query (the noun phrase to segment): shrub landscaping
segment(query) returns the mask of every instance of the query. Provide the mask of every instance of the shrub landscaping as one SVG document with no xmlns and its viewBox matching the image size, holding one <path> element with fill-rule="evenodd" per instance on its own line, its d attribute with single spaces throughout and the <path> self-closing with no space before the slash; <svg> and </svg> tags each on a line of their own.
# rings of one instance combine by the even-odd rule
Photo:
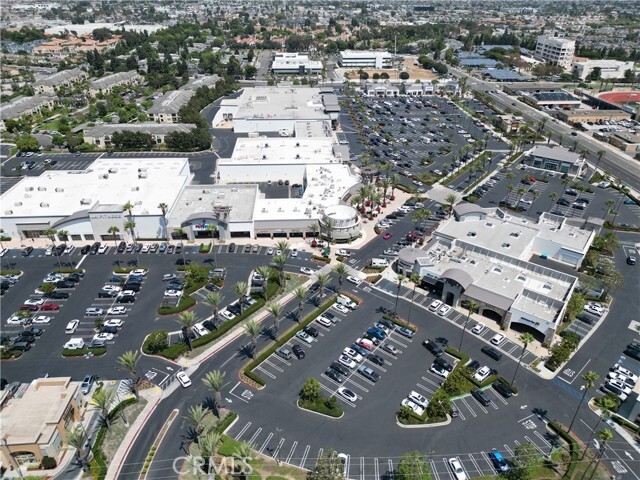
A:
<svg viewBox="0 0 640 480">
<path fill-rule="evenodd" d="M 77 357 L 84 356 L 89 354 L 96 357 L 102 356 L 106 353 L 107 349 L 105 347 L 95 348 L 89 348 L 86 346 L 81 349 L 63 349 L 62 354 L 65 357 Z"/>
<path fill-rule="evenodd" d="M 299 407 L 305 409 L 336 418 L 341 417 L 344 413 L 342 409 L 337 403 L 335 396 L 327 397 L 321 395 L 322 388 L 319 383 L 315 378 L 310 378 L 306 380 L 301 389 L 298 404 Z"/>
<path fill-rule="evenodd" d="M 552 354 L 546 362 L 545 367 L 553 372 L 569 359 L 571 355 L 577 348 L 580 342 L 580 338 L 576 333 L 567 331 L 566 330 L 561 333 L 562 339 L 560 343 L 554 346 L 550 350 Z"/>
<path fill-rule="evenodd" d="M 13 269 L 11 270 L 0 270 L 0 275 L 4 276 L 9 275 L 21 275 L 23 272 L 21 270 L 17 270 Z"/>
<path fill-rule="evenodd" d="M 114 273 L 117 274 L 128 274 L 135 270 L 140 269 L 144 269 L 142 270 L 148 271 L 148 267 L 140 266 L 142 267 L 118 267 L 114 269 Z"/>
<path fill-rule="evenodd" d="M 157 311 L 159 315 L 172 315 L 178 313 L 188 309 L 195 305 L 196 301 L 193 297 L 187 295 L 183 295 L 180 299 L 177 305 L 173 306 L 160 306 Z"/>
<path fill-rule="evenodd" d="M 199 253 L 201 253 L 205 254 L 210 252 L 212 248 L 212 246 L 209 242 L 208 244 L 201 244 L 199 248 Z"/>
</svg>

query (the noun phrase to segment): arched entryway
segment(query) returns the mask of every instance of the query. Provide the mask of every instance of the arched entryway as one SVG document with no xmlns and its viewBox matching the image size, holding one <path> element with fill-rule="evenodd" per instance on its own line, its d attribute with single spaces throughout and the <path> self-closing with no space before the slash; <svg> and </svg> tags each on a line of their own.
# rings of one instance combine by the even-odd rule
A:
<svg viewBox="0 0 640 480">
<path fill-rule="evenodd" d="M 482 310 L 482 316 L 483 316 L 491 320 L 493 320 L 500 324 L 502 321 L 502 315 L 499 313 L 493 310 L 486 308 Z"/>
</svg>

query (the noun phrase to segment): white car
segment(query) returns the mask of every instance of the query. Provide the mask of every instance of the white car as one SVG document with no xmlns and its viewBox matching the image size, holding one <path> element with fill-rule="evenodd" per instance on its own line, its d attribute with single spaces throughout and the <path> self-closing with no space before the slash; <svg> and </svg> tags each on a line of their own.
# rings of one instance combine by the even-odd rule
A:
<svg viewBox="0 0 640 480">
<path fill-rule="evenodd" d="M 178 278 L 176 275 L 172 274 L 164 274 L 162 280 L 164 281 L 162 282 L 178 280 Z"/>
<path fill-rule="evenodd" d="M 226 309 L 224 309 L 219 312 L 219 315 L 228 320 L 233 320 L 235 317 L 235 315 Z"/>
<path fill-rule="evenodd" d="M 102 287 L 102 291 L 109 292 L 113 292 L 111 291 L 118 292 L 122 290 L 123 289 L 119 286 L 111 284 L 107 284 Z"/>
<path fill-rule="evenodd" d="M 75 333 L 76 330 L 79 325 L 80 321 L 76 319 L 75 319 L 71 321 L 70 321 L 65 328 L 65 333 L 67 334 L 71 334 Z"/>
<path fill-rule="evenodd" d="M 407 407 L 413 411 L 416 415 L 421 416 L 424 412 L 425 409 L 417 404 L 411 400 L 407 398 L 406 398 L 401 401 L 401 405 Z"/>
<path fill-rule="evenodd" d="M 297 257 L 298 255 L 298 250 L 295 248 L 291 250 L 290 255 L 292 257 Z"/>
<path fill-rule="evenodd" d="M 457 457 L 453 457 L 448 459 L 448 463 L 455 477 L 455 480 L 467 480 L 468 478 L 464 470 L 460 461 Z"/>
<path fill-rule="evenodd" d="M 428 310 L 434 312 L 435 312 L 439 309 L 442 304 L 442 301 L 438 300 L 435 300 L 429 305 Z"/>
<path fill-rule="evenodd" d="M 60 274 L 49 274 L 43 279 L 43 283 L 54 283 L 58 281 L 63 279 L 63 276 Z"/>
<path fill-rule="evenodd" d="M 303 331 L 298 331 L 295 336 L 302 341 L 308 344 L 312 344 L 314 340 L 312 336 Z"/>
<path fill-rule="evenodd" d="M 9 325 L 22 325 L 28 322 L 30 318 L 23 318 L 16 314 L 14 314 L 8 319 L 6 323 Z"/>
<path fill-rule="evenodd" d="M 51 317 L 42 315 L 39 315 L 32 320 L 32 323 L 37 324 L 49 324 L 51 320 Z"/>
<path fill-rule="evenodd" d="M 267 255 L 273 255 L 274 253 L 274 249 L 270 247 L 269 247 L 266 252 Z"/>
<path fill-rule="evenodd" d="M 148 245 L 143 245 L 142 249 L 141 250 L 142 253 L 148 253 L 150 249 L 150 245 L 146 244 Z"/>
<path fill-rule="evenodd" d="M 301 267 L 300 269 L 301 273 L 308 275 L 312 275 L 316 272 L 314 270 L 308 267 Z"/>
<path fill-rule="evenodd" d="M 75 246 L 71 245 L 67 245 L 63 253 L 68 255 L 72 253 L 75 249 Z"/>
<path fill-rule="evenodd" d="M 343 249 L 339 249 L 337 252 L 337 254 L 338 256 L 349 257 L 351 256 L 351 253 L 348 251 Z"/>
<path fill-rule="evenodd" d="M 496 334 L 491 338 L 490 342 L 495 345 L 499 345 L 505 340 L 505 336 L 501 334 Z"/>
<path fill-rule="evenodd" d="M 471 329 L 472 333 L 479 335 L 484 331 L 486 327 L 485 325 L 481 323 L 478 323 Z"/>
<path fill-rule="evenodd" d="M 167 290 L 164 292 L 164 296 L 167 297 L 177 298 L 182 296 L 182 292 L 178 290 Z"/>
<path fill-rule="evenodd" d="M 340 387 L 337 391 L 338 395 L 342 396 L 343 398 L 352 403 L 355 403 L 357 399 L 357 395 L 346 387 Z"/>
<path fill-rule="evenodd" d="M 36 288 L 34 291 L 35 294 L 38 295 L 43 295 L 46 293 L 39 288 Z"/>
<path fill-rule="evenodd" d="M 477 370 L 477 371 L 474 376 L 474 379 L 479 382 L 484 382 L 491 374 L 491 370 L 488 366 L 484 366 Z"/>
<path fill-rule="evenodd" d="M 202 325 L 202 322 L 201 322 L 194 324 L 193 329 L 193 330 L 197 335 L 202 336 L 207 334 L 210 333 L 208 329 Z"/>
<path fill-rule="evenodd" d="M 346 277 L 346 280 L 353 284 L 358 285 L 363 281 L 358 278 L 350 275 Z"/>
<path fill-rule="evenodd" d="M 627 377 L 631 379 L 635 382 L 639 381 L 638 380 L 638 376 L 634 374 L 629 370 L 623 367 L 619 364 L 615 364 L 613 368 L 614 371 Z"/>
<path fill-rule="evenodd" d="M 363 357 L 353 349 L 348 347 L 343 350 L 343 354 L 351 358 L 357 362 L 359 363 L 363 361 Z"/>
<path fill-rule="evenodd" d="M 584 308 L 585 311 L 599 317 L 602 316 L 605 310 L 602 306 L 598 304 L 594 304 L 590 303 L 591 304 L 587 304 Z"/>
<path fill-rule="evenodd" d="M 94 307 L 90 307 L 85 310 L 85 316 L 100 316 L 104 313 L 103 309 Z"/>
<path fill-rule="evenodd" d="M 94 334 L 93 340 L 98 340 L 109 341 L 113 340 L 114 336 L 114 334 L 110 333 L 99 333 L 95 335 Z"/>
<path fill-rule="evenodd" d="M 122 320 L 118 319 L 108 319 L 110 320 L 106 320 L 103 324 L 103 326 L 110 327 L 118 327 L 116 328 L 122 327 L 123 323 L 124 323 Z"/>
<path fill-rule="evenodd" d="M 338 361 L 343 365 L 351 369 L 355 368 L 358 364 L 352 358 L 344 354 L 339 357 Z"/>
<path fill-rule="evenodd" d="M 629 385 L 624 383 L 621 379 L 611 379 L 613 380 L 608 380 L 608 384 L 615 387 L 619 389 L 626 395 L 630 395 L 632 391 L 632 389 Z"/>
<path fill-rule="evenodd" d="M 114 306 L 116 307 L 112 307 L 107 310 L 107 315 L 119 315 L 126 314 L 127 310 L 126 307 L 118 306 Z"/>
<path fill-rule="evenodd" d="M 54 247 L 50 246 L 46 248 L 45 253 L 46 256 L 51 256 L 53 252 L 53 248 Z"/>
<path fill-rule="evenodd" d="M 607 379 L 610 380 L 618 380 L 630 387 L 632 388 L 635 386 L 636 382 L 633 378 L 629 377 L 626 376 L 618 372 L 613 371 L 609 371 L 607 375 Z"/>
<path fill-rule="evenodd" d="M 446 316 L 449 312 L 451 309 L 452 308 L 448 305 L 441 305 L 437 312 L 438 315 L 441 316 Z"/>
<path fill-rule="evenodd" d="M 186 373 L 181 371 L 176 374 L 176 377 L 180 383 L 184 388 L 190 387 L 192 383 L 189 377 Z"/>
<path fill-rule="evenodd" d="M 339 312 L 344 314 L 348 314 L 350 311 L 347 307 L 343 305 L 338 303 L 334 303 L 333 306 L 333 308 Z"/>
<path fill-rule="evenodd" d="M 409 399 L 423 408 L 426 408 L 428 405 L 428 400 L 422 395 L 415 391 L 411 391 L 408 397 Z"/>
<path fill-rule="evenodd" d="M 43 304 L 45 300 L 42 298 L 31 298 L 26 300 L 22 303 L 25 305 L 30 305 L 39 306 Z"/>
<path fill-rule="evenodd" d="M 433 364 L 430 368 L 430 371 L 434 374 L 445 379 L 447 378 L 450 372 L 445 369 L 437 364 Z"/>
<path fill-rule="evenodd" d="M 109 248 L 107 244 L 101 244 L 98 250 L 98 253 L 101 254 L 105 254 L 108 250 Z"/>
<path fill-rule="evenodd" d="M 147 272 L 146 271 L 145 269 L 135 269 L 129 273 L 129 275 L 140 276 L 145 276 Z"/>
</svg>

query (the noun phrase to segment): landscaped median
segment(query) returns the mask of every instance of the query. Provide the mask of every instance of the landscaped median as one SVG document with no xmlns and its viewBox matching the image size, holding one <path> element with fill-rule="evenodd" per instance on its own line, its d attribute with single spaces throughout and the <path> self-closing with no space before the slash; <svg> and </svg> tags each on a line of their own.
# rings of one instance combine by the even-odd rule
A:
<svg viewBox="0 0 640 480">
<path fill-rule="evenodd" d="M 344 411 L 337 403 L 335 396 L 327 397 L 321 395 L 322 388 L 318 381 L 314 378 L 308 378 L 302 386 L 300 393 L 300 397 L 297 403 L 299 408 L 334 418 L 340 418 L 344 415 Z"/>
<path fill-rule="evenodd" d="M 63 349 L 62 356 L 67 357 L 78 357 L 85 356 L 90 355 L 88 356 L 98 357 L 102 356 L 106 354 L 106 348 L 104 347 L 94 348 L 90 348 L 86 346 L 79 349 Z"/>
<path fill-rule="evenodd" d="M 259 354 L 242 369 L 242 375 L 253 382 L 260 388 L 266 386 L 266 381 L 252 371 L 258 366 L 278 348 L 282 346 L 292 338 L 294 337 L 296 333 L 304 328 L 335 303 L 337 296 L 332 297 L 302 320 L 287 331 L 276 341 L 271 345 L 262 350 Z"/>
</svg>

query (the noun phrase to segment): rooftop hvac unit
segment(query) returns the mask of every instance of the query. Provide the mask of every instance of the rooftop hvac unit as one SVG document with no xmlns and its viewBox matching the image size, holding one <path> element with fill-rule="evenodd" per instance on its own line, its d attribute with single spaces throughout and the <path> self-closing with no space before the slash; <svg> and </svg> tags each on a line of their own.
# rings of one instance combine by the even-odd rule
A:
<svg viewBox="0 0 640 480">
<path fill-rule="evenodd" d="M 109 174 L 107 173 L 105 174 L 103 174 L 99 177 L 103 179 L 107 179 L 109 178 Z"/>
<path fill-rule="evenodd" d="M 265 160 L 266 160 L 267 156 L 266 155 L 262 155 L 262 159 Z"/>
<path fill-rule="evenodd" d="M 28 187 L 25 187 L 25 191 L 33 191 L 34 189 L 34 187 L 32 186 Z"/>
<path fill-rule="evenodd" d="M 296 159 L 300 159 L 300 154 L 296 154 L 296 158 L 295 156 Z"/>
<path fill-rule="evenodd" d="M 141 172 L 145 172 L 148 170 L 145 168 L 138 168 L 138 172 L 141 173 Z"/>
<path fill-rule="evenodd" d="M 58 187 L 54 190 L 57 192 L 64 192 L 64 188 Z"/>
<path fill-rule="evenodd" d="M 84 198 L 80 200 L 81 205 L 89 205 L 91 202 L 91 200 L 87 198 Z"/>
<path fill-rule="evenodd" d="M 300 147 L 300 143 L 298 143 L 300 142 L 296 143 L 295 147 L 296 145 L 296 147 Z"/>
<path fill-rule="evenodd" d="M 18 207 L 23 205 L 22 202 L 16 202 L 15 201 L 14 206 Z"/>
<path fill-rule="evenodd" d="M 5 210 L 5 215 L 12 215 L 13 213 L 13 211 L 11 210 Z"/>
<path fill-rule="evenodd" d="M 118 169 L 116 168 L 109 168 L 108 171 L 110 173 L 117 173 L 118 171 Z"/>
<path fill-rule="evenodd" d="M 135 205 L 140 205 L 143 203 L 141 201 L 137 201 L 136 200 Z"/>
<path fill-rule="evenodd" d="M 42 187 L 38 187 L 38 191 L 45 191 L 47 190 L 46 187 L 40 186 Z"/>
<path fill-rule="evenodd" d="M 268 148 L 269 146 L 268 142 L 267 144 L 266 142 L 264 145 L 264 148 Z"/>
<path fill-rule="evenodd" d="M 31 194 L 26 193 L 24 196 L 24 198 L 31 198 Z"/>
<path fill-rule="evenodd" d="M 139 186 L 135 186 L 131 188 L 131 191 L 139 191 L 140 189 L 140 187 Z"/>
<path fill-rule="evenodd" d="M 40 205 L 40 207 L 47 208 L 45 207 L 49 207 L 49 203 L 45 202 L 41 202 Z"/>
<path fill-rule="evenodd" d="M 142 172 L 139 172 L 138 177 L 140 179 L 142 179 L 147 178 L 147 174 L 148 175 L 146 171 Z"/>
</svg>

